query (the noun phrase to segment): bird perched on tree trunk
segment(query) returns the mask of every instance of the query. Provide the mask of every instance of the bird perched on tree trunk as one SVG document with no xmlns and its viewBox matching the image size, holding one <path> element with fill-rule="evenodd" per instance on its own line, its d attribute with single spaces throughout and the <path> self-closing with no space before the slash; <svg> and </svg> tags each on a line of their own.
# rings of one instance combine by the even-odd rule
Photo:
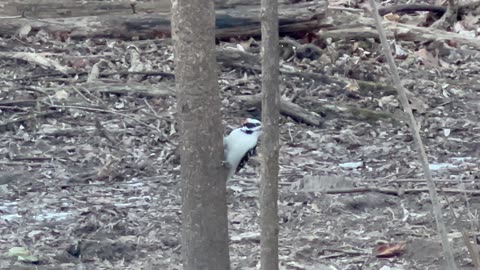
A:
<svg viewBox="0 0 480 270">
<path fill-rule="evenodd" d="M 227 180 L 230 180 L 233 175 L 243 168 L 250 157 L 256 154 L 256 148 L 259 136 L 262 134 L 262 125 L 260 121 L 250 118 L 248 118 L 243 122 L 241 127 L 233 130 L 228 136 L 224 138 L 224 149 L 225 161 L 229 167 L 229 171 Z"/>
</svg>

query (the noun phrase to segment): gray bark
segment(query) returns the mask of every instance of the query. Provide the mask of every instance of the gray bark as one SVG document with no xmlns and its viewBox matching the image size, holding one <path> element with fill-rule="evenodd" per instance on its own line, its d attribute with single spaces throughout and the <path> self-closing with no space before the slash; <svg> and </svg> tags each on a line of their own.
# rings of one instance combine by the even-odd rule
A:
<svg viewBox="0 0 480 270">
<path fill-rule="evenodd" d="M 278 163 L 279 153 L 279 109 L 280 105 L 279 82 L 279 51 L 278 4 L 276 0 L 261 0 L 261 17 L 262 23 L 261 27 L 262 37 L 262 117 L 264 128 L 261 151 L 263 161 L 261 175 L 260 198 L 261 253 L 261 269 L 266 270 L 278 270 L 278 236 L 279 232 L 278 217 L 278 177 L 279 167 Z"/>
<path fill-rule="evenodd" d="M 216 72 L 215 47 L 215 23 L 214 2 L 210 0 L 173 0 L 172 5 L 172 33 L 174 45 L 178 117 L 181 133 L 181 149 L 182 207 L 182 250 L 184 265 L 184 269 L 229 270 L 228 227 L 226 197 L 226 178 L 227 170 L 222 166 L 223 156 L 223 133 L 220 110 L 221 104 Z"/>
</svg>

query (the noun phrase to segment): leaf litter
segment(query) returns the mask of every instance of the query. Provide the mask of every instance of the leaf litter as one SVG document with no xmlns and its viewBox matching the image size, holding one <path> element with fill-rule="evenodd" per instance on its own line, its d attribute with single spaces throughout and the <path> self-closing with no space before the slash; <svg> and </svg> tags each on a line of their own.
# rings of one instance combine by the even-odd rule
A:
<svg viewBox="0 0 480 270">
<path fill-rule="evenodd" d="M 172 46 L 169 40 L 84 42 L 51 40 L 40 31 L 36 36 L 28 36 L 29 42 L 42 41 L 34 48 L 14 40 L 0 40 L 11 48 L 5 52 L 0 87 L 0 255 L 0 268 L 17 269 L 59 269 L 82 265 L 87 269 L 181 269 L 180 237 L 181 209 L 178 146 L 179 140 L 174 96 L 170 92 L 174 87 L 171 75 L 173 69 Z M 328 40 L 319 59 L 302 59 L 292 54 L 281 64 L 291 72 L 312 72 L 334 77 L 343 76 L 349 80 L 344 89 L 334 84 L 324 84 L 298 76 L 282 76 L 282 97 L 322 116 L 323 127 L 313 127 L 281 116 L 280 188 L 280 260 L 285 269 L 442 269 L 441 248 L 436 235 L 430 202 L 413 142 L 405 122 L 394 117 L 381 120 L 357 117 L 356 113 L 344 114 L 324 109 L 346 106 L 395 115 L 401 111 L 395 95 L 374 91 L 363 92 L 359 80 L 390 83 L 378 45 L 371 41 L 351 43 L 340 40 Z M 429 155 L 430 167 L 441 193 L 445 219 L 455 246 L 457 261 L 464 269 L 470 269 L 471 263 L 459 232 L 465 229 L 479 231 L 476 210 L 480 203 L 478 190 L 480 143 L 479 58 L 471 57 L 468 50 L 457 50 L 444 42 L 439 48 L 449 53 L 442 55 L 408 41 L 397 40 L 395 46 L 401 74 L 407 88 L 424 102 L 426 107 L 417 106 L 417 116 Z M 229 211 L 232 269 L 255 269 L 259 266 L 258 189 L 258 164 L 251 163 L 229 185 Z M 226 130 L 236 127 L 244 117 L 260 117 L 259 108 L 246 106 L 234 96 L 258 94 L 260 90 L 260 75 L 252 69 L 223 66 L 219 77 Z M 220 43 L 219 48 L 240 48 L 243 53 L 258 47 L 258 41 Z M 453 30 L 463 33 L 478 25 L 478 18 L 470 16 Z M 28 258 L 24 261 L 8 254 L 13 250 L 21 250 Z M 424 22 L 423 14 L 414 19 L 410 14 L 405 20 Z M 120 92 L 128 86 L 143 90 Z"/>
</svg>

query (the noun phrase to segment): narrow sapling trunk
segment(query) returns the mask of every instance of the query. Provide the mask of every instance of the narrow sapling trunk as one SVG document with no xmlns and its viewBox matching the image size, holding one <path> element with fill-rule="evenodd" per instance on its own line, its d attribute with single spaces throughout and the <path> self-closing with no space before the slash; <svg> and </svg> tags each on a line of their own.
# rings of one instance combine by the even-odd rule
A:
<svg viewBox="0 0 480 270">
<path fill-rule="evenodd" d="M 279 153 L 279 109 L 280 105 L 279 82 L 279 67 L 278 4 L 277 0 L 261 0 L 262 42 L 262 120 L 264 127 L 264 133 L 261 145 L 262 163 L 260 195 L 261 256 L 261 269 L 266 270 L 277 270 L 279 266 L 278 253 L 278 236 L 279 232 L 278 217 L 278 177 L 279 167 L 278 163 Z"/>
</svg>

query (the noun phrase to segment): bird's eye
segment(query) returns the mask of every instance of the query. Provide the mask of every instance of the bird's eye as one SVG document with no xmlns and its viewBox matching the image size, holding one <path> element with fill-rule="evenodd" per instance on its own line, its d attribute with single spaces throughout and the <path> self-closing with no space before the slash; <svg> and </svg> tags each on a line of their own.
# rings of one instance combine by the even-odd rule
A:
<svg viewBox="0 0 480 270">
<path fill-rule="evenodd" d="M 254 123 L 246 123 L 245 122 L 244 127 L 250 128 L 248 129 L 256 127 L 257 125 Z"/>
</svg>

